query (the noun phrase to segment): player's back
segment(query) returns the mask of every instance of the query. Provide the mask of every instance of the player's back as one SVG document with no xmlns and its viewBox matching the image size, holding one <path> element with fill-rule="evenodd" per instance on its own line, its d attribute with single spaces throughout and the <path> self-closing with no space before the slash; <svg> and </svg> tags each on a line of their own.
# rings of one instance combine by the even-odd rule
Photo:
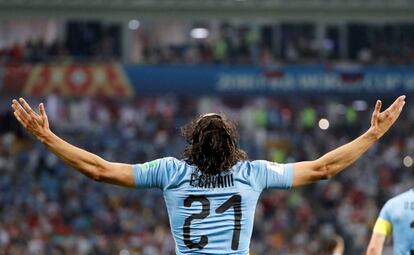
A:
<svg viewBox="0 0 414 255">
<path fill-rule="evenodd" d="M 389 200 L 384 206 L 379 217 L 391 223 L 392 227 L 392 234 L 394 242 L 394 255 L 405 255 L 414 254 L 414 190 L 412 189 Z"/>
<path fill-rule="evenodd" d="M 227 171 L 216 175 L 206 175 L 199 171 L 196 167 L 185 162 L 174 158 L 163 158 L 152 163 L 142 164 L 135 168 L 137 186 L 156 186 L 162 188 L 167 206 L 172 231 L 176 244 L 176 254 L 249 254 L 249 245 L 253 227 L 254 215 L 257 201 L 262 190 L 268 188 L 276 188 L 285 189 L 291 186 L 293 173 L 291 165 L 282 165 L 265 161 L 240 161 Z M 158 185 L 149 185 L 145 180 L 149 176 L 153 176 L 152 182 L 157 181 Z"/>
</svg>

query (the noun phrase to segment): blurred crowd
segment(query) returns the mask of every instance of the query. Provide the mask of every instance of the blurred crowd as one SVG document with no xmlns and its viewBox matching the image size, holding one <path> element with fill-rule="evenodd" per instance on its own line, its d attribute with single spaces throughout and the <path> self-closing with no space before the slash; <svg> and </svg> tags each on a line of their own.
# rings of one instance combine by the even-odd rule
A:
<svg viewBox="0 0 414 255">
<path fill-rule="evenodd" d="M 395 40 L 391 42 L 380 38 L 371 38 L 360 45 L 353 45 L 347 49 L 349 56 L 341 56 L 340 50 L 341 44 L 345 43 L 336 38 L 326 38 L 319 41 L 314 35 L 307 33 L 286 33 L 286 35 L 276 35 L 270 32 L 260 33 L 243 26 L 240 30 L 224 30 L 217 39 L 209 40 L 189 40 L 182 44 L 161 45 L 154 41 L 142 46 L 142 63 L 151 64 L 244 64 L 256 65 L 295 64 L 335 63 L 347 62 L 370 65 L 409 65 L 414 63 L 414 39 L 408 40 Z M 359 40 L 358 35 L 354 35 L 350 41 Z M 278 37 L 278 40 L 268 38 Z"/>
<path fill-rule="evenodd" d="M 168 27 L 164 28 L 160 25 L 154 28 L 144 26 L 137 31 L 129 32 L 129 38 L 121 33 L 122 29 L 119 24 L 105 25 L 99 22 L 86 23 L 76 22 L 69 23 L 65 27 L 66 36 L 47 43 L 40 37 L 6 46 L 0 47 L 0 63 L 6 63 L 27 62 L 31 63 L 61 61 L 116 61 L 135 64 L 190 64 L 194 65 L 207 64 L 229 64 L 270 65 L 287 63 L 292 64 L 298 63 L 303 64 L 349 62 L 362 64 L 403 65 L 409 65 L 414 63 L 414 36 L 413 32 L 414 24 L 405 28 L 401 25 L 373 27 L 366 25 L 351 26 L 344 28 L 348 35 L 347 40 L 339 38 L 339 28 L 335 28 L 331 34 L 328 29 L 326 37 L 318 39 L 315 34 L 316 29 L 315 25 L 271 25 L 253 28 L 247 25 L 234 26 L 223 23 L 214 36 L 209 34 L 208 28 L 197 28 L 203 37 L 193 37 L 201 35 L 188 35 L 175 41 L 162 34 L 168 34 Z"/>
<path fill-rule="evenodd" d="M 395 45 L 390 45 L 385 42 L 379 42 L 374 45 L 361 48 L 357 52 L 355 58 L 348 60 L 342 59 L 332 53 L 333 42 L 329 39 L 319 43 L 314 39 L 303 37 L 290 40 L 286 42 L 285 50 L 282 55 L 275 52 L 257 39 L 254 35 L 246 34 L 236 40 L 228 38 L 224 38 L 212 41 L 191 41 L 183 44 L 165 45 L 149 44 L 142 47 L 140 64 L 236 64 L 269 65 L 284 63 L 317 63 L 321 61 L 334 62 L 349 61 L 362 64 L 414 64 L 414 44 L 406 42 Z M 62 42 L 56 41 L 47 45 L 43 40 L 29 41 L 24 44 L 15 44 L 10 47 L 0 49 L 0 63 L 35 63 L 49 61 L 105 61 L 110 60 L 121 61 L 119 50 L 113 50 L 113 44 L 111 38 L 105 38 L 101 41 L 95 42 L 89 47 L 70 49 Z"/>
<path fill-rule="evenodd" d="M 90 46 L 69 47 L 64 43 L 59 41 L 55 41 L 51 43 L 46 43 L 43 39 L 34 40 L 30 40 L 23 44 L 16 43 L 9 47 L 4 48 L 0 48 L 0 64 L 19 63 L 29 63 L 52 62 L 79 61 L 91 60 L 98 61 L 119 60 L 119 56 L 111 49 L 112 45 L 111 40 L 105 38 L 86 45 Z"/>
<path fill-rule="evenodd" d="M 9 47 L 0 49 L 0 63 L 10 63 L 28 62 L 30 63 L 35 62 L 48 61 L 52 61 L 59 58 L 63 58 L 68 55 L 66 50 L 64 46 L 56 42 L 50 45 L 46 44 L 42 39 L 35 41 L 29 41 L 24 45 L 16 43 Z"/>
<path fill-rule="evenodd" d="M 319 45 L 314 39 L 306 37 L 291 38 L 284 46 L 285 50 L 283 54 L 277 52 L 259 38 L 256 32 L 247 29 L 235 35 L 225 35 L 215 40 L 192 40 L 182 44 L 166 45 L 149 44 L 148 47 L 144 47 L 142 54 L 144 63 L 155 64 L 218 64 L 261 65 L 269 65 L 281 63 L 315 63 L 324 59 L 321 55 L 323 51 L 328 55 L 332 48 L 323 48 L 323 45 Z"/>
<path fill-rule="evenodd" d="M 214 111 L 224 112 L 238 123 L 241 147 L 246 150 L 251 159 L 264 159 L 280 162 L 290 162 L 315 159 L 327 151 L 351 140 L 369 127 L 372 102 L 346 100 L 346 99 L 301 100 L 285 98 L 188 98 L 166 97 L 138 98 L 120 101 L 104 99 L 67 99 L 52 96 L 44 99 L 53 131 L 71 143 L 98 154 L 108 160 L 131 163 L 140 163 L 164 156 L 173 156 L 179 158 L 186 144 L 180 133 L 179 128 L 197 114 Z M 9 110 L 9 100 L 0 100 L 0 254 L 26 254 L 30 255 L 53 254 L 120 254 L 163 255 L 174 254 L 174 243 L 170 233 L 167 215 L 161 191 L 155 190 L 131 190 L 95 182 L 67 167 L 45 148 L 20 128 Z M 403 156 L 414 154 L 414 134 L 412 130 L 414 119 L 414 108 L 408 104 L 400 119 L 388 134 L 349 169 L 330 180 L 287 191 L 270 190 L 263 193 L 258 203 L 251 245 L 251 255 L 279 254 L 284 255 L 322 255 L 329 237 L 337 233 L 345 238 L 345 254 L 361 254 L 367 246 L 372 227 L 381 207 L 388 198 L 413 186 L 412 168 L 403 166 Z M 329 128 L 324 130 L 318 126 L 320 117 L 329 121 Z M 29 103 L 36 104 L 38 99 L 29 99 Z M 388 247 L 384 254 L 391 254 Z"/>
</svg>

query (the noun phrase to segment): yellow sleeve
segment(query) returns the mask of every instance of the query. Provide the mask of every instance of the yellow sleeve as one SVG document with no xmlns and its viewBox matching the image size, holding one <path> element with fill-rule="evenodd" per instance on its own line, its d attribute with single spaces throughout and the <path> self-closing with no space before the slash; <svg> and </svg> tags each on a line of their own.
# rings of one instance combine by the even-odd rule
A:
<svg viewBox="0 0 414 255">
<path fill-rule="evenodd" d="M 375 224 L 373 231 L 375 233 L 381 233 L 387 235 L 385 236 L 389 236 L 391 234 L 392 228 L 392 224 L 388 221 L 384 219 L 380 218 L 378 218 Z"/>
</svg>

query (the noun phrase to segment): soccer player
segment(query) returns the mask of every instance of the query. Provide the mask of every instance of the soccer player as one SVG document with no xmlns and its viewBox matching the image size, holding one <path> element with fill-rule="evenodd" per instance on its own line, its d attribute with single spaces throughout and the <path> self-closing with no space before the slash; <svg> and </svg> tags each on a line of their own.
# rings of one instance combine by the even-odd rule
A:
<svg viewBox="0 0 414 255">
<path fill-rule="evenodd" d="M 354 140 L 324 155 L 318 159 L 290 164 L 282 164 L 261 160 L 249 161 L 245 152 L 238 148 L 237 136 L 235 125 L 223 115 L 213 113 L 202 115 L 182 128 L 182 133 L 189 144 L 183 154 L 183 160 L 168 157 L 141 164 L 134 165 L 109 162 L 98 156 L 76 147 L 61 139 L 50 130 L 44 105 L 40 104 L 38 108 L 39 113 L 35 113 L 24 99 L 13 100 L 12 105 L 16 119 L 22 124 L 24 128 L 67 164 L 87 176 L 99 182 L 104 182 L 131 188 L 157 188 L 162 190 L 167 207 L 172 233 L 175 240 L 177 254 L 249 254 L 249 246 L 252 232 L 255 208 L 260 194 L 264 189 L 288 189 L 332 177 L 355 161 L 379 139 L 383 136 L 397 119 L 405 103 L 405 96 L 399 96 L 387 110 L 381 112 L 381 101 L 377 101 L 371 120 L 371 126 L 366 132 Z"/>
<path fill-rule="evenodd" d="M 393 240 L 394 255 L 414 255 L 414 189 L 411 189 L 393 198 L 386 202 L 382 209 L 374 227 L 372 236 L 367 251 L 367 255 L 378 255 L 382 254 L 383 248 L 386 238 L 392 234 Z"/>
</svg>

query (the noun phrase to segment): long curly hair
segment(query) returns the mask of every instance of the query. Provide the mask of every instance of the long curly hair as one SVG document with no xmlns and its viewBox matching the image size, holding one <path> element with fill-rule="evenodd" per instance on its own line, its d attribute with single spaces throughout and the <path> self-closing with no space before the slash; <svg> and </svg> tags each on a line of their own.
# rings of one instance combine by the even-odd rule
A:
<svg viewBox="0 0 414 255">
<path fill-rule="evenodd" d="M 227 118 L 224 114 L 218 114 L 214 113 L 200 116 L 181 128 L 181 132 L 189 144 L 189 146 L 183 151 L 183 158 L 188 164 L 195 165 L 202 173 L 214 175 L 228 170 L 240 160 L 247 160 L 247 154 L 242 150 L 238 148 L 238 141 L 239 137 L 234 123 Z"/>
</svg>

